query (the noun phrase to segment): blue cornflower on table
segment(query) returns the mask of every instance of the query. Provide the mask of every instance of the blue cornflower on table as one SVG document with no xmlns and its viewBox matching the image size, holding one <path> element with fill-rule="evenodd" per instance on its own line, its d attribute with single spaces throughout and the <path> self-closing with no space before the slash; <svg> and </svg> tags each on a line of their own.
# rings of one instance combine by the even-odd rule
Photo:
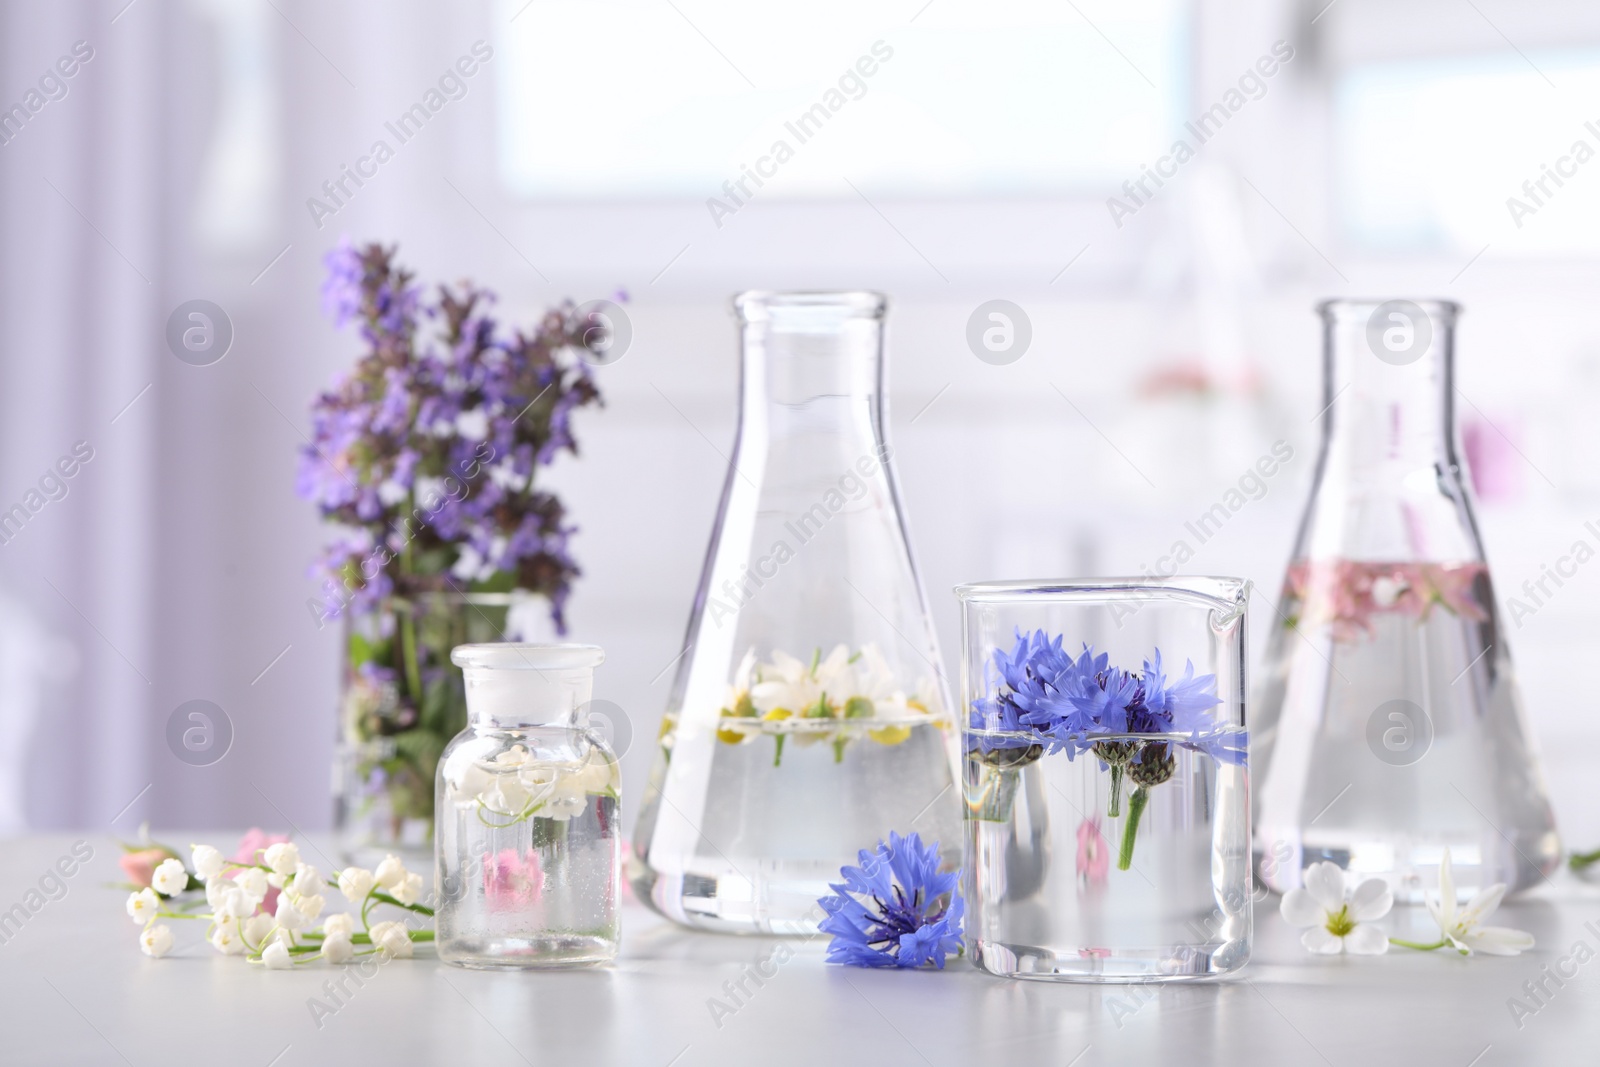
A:
<svg viewBox="0 0 1600 1067">
<path fill-rule="evenodd" d="M 859 865 L 841 868 L 842 884 L 831 884 L 835 894 L 818 901 L 827 914 L 819 929 L 834 937 L 826 953 L 829 962 L 855 966 L 916 968 L 931 964 L 942 969 L 947 955 L 960 951 L 963 902 L 958 890 L 959 871 L 940 872 L 939 844 L 925 845 L 917 832 L 904 837 L 891 831 L 887 842 L 880 842 L 874 851 L 859 851 Z"/>
</svg>

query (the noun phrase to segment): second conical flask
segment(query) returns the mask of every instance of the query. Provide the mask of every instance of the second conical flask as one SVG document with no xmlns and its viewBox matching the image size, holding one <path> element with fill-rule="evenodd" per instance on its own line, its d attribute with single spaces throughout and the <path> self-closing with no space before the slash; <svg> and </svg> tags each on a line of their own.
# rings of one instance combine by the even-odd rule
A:
<svg viewBox="0 0 1600 1067">
<path fill-rule="evenodd" d="M 1312 493 L 1285 581 L 1252 728 L 1257 844 L 1263 880 L 1279 892 L 1297 886 L 1305 864 L 1331 860 L 1356 875 L 1383 878 L 1401 901 L 1417 903 L 1436 888 L 1446 848 L 1463 898 L 1496 883 L 1523 890 L 1553 872 L 1560 850 L 1546 790 L 1522 708 L 1457 445 L 1452 345 L 1457 306 L 1443 301 L 1332 301 L 1323 305 L 1326 351 L 1322 445 Z"/>
<path fill-rule="evenodd" d="M 740 417 L 734 451 L 636 831 L 630 877 L 639 896 L 662 914 L 688 925 L 727 932 L 810 933 L 824 916 L 817 903 L 845 865 L 893 830 L 940 842 L 953 865 L 959 850 L 959 790 L 955 788 L 956 735 L 931 622 L 911 556 L 884 430 L 882 334 L 885 300 L 874 293 L 745 293 L 734 300 L 743 340 Z"/>
</svg>

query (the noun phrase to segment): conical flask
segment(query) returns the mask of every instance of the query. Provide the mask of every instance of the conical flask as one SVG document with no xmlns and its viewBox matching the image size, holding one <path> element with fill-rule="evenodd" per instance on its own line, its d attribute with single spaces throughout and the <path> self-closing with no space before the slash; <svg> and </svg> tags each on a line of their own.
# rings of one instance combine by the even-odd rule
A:
<svg viewBox="0 0 1600 1067">
<path fill-rule="evenodd" d="M 882 339 L 885 299 L 876 293 L 750 293 L 733 301 L 742 332 L 741 409 L 733 454 L 636 830 L 629 875 L 639 897 L 667 917 L 695 927 L 728 932 L 809 933 L 825 915 L 816 904 L 847 865 L 893 830 L 940 842 L 950 867 L 959 864 L 959 791 L 955 784 L 957 733 L 927 605 L 913 564 L 885 436 Z"/>
<path fill-rule="evenodd" d="M 1337 301 L 1320 306 L 1325 328 L 1325 382 L 1322 442 L 1311 499 L 1301 524 L 1275 620 L 1253 724 L 1252 759 L 1257 769 L 1255 847 L 1262 881 L 1280 892 L 1299 884 L 1303 866 L 1323 860 L 1387 881 L 1399 900 L 1416 903 L 1436 888 L 1439 861 L 1448 847 L 1460 895 L 1503 881 L 1513 892 L 1528 887 L 1553 871 L 1561 853 L 1547 794 L 1513 674 L 1511 658 L 1459 458 L 1452 362 L 1456 304 L 1438 301 Z"/>
</svg>

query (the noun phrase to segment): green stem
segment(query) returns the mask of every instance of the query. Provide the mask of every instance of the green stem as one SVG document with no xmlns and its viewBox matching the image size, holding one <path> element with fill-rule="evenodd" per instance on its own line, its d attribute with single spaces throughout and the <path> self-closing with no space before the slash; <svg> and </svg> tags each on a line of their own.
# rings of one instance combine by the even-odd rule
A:
<svg viewBox="0 0 1600 1067">
<path fill-rule="evenodd" d="M 1449 939 L 1442 939 L 1436 943 L 1424 944 L 1391 937 L 1388 941 L 1392 944 L 1421 951 L 1430 951 L 1450 945 Z"/>
<path fill-rule="evenodd" d="M 1141 786 L 1134 790 L 1130 797 L 1128 814 L 1126 820 L 1118 860 L 1118 870 L 1130 870 L 1138 825 L 1148 799 L 1148 790 Z"/>
<path fill-rule="evenodd" d="M 371 895 L 374 901 L 400 907 L 414 912 L 432 917 L 435 913 L 433 909 L 421 904 L 403 904 L 395 898 L 380 891 L 374 891 Z"/>
<path fill-rule="evenodd" d="M 405 662 L 405 673 L 408 693 L 420 712 L 423 697 L 419 663 L 417 659 L 417 641 L 416 636 L 414 591 L 408 588 L 405 592 L 407 597 L 406 606 L 400 613 L 401 632 Z M 414 543 L 409 538 L 400 556 L 400 574 L 409 577 L 414 573 L 413 559 Z M 414 494 L 407 492 L 407 514 L 415 514 Z"/>
<path fill-rule="evenodd" d="M 1600 848 L 1587 853 L 1573 853 L 1569 858 L 1569 867 L 1575 871 L 1584 869 L 1600 861 Z"/>
<path fill-rule="evenodd" d="M 403 647 L 402 654 L 405 660 L 405 675 L 408 694 L 420 709 L 422 698 L 422 688 L 419 665 L 417 659 L 417 643 L 414 617 L 410 610 L 403 609 L 399 610 Z"/>
<path fill-rule="evenodd" d="M 775 751 L 773 763 L 774 768 L 780 766 L 783 747 L 786 735 L 778 734 L 775 739 Z"/>
<path fill-rule="evenodd" d="M 1114 762 L 1109 765 L 1110 775 L 1110 794 L 1107 812 L 1108 816 L 1113 818 L 1120 816 L 1122 779 L 1124 771 L 1123 764 Z"/>
</svg>

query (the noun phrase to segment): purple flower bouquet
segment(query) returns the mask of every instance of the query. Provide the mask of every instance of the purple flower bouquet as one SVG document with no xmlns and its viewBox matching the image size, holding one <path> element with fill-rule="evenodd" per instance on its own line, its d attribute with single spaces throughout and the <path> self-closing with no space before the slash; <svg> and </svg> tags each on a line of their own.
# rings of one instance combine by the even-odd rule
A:
<svg viewBox="0 0 1600 1067">
<path fill-rule="evenodd" d="M 568 550 L 573 528 L 558 497 L 536 485 L 538 472 L 564 451 L 577 454 L 571 413 L 601 399 L 585 359 L 600 336 L 570 302 L 550 310 L 530 332 L 506 330 L 489 314 L 495 295 L 470 283 L 439 287 L 432 301 L 394 259 L 394 249 L 345 242 L 328 254 L 322 304 L 338 328 L 356 322 L 364 349 L 355 366 L 312 403 L 313 435 L 301 451 L 297 491 L 341 530 L 316 567 L 322 593 L 308 604 L 318 627 L 342 619 L 347 629 L 340 822 L 347 835 L 362 821 L 373 844 L 422 846 L 431 832 L 434 775 L 439 752 L 466 722 L 462 682 L 448 655 L 455 644 L 504 638 L 512 605 L 542 598 L 557 632 L 565 633 L 564 609 L 579 568 Z"/>
</svg>

